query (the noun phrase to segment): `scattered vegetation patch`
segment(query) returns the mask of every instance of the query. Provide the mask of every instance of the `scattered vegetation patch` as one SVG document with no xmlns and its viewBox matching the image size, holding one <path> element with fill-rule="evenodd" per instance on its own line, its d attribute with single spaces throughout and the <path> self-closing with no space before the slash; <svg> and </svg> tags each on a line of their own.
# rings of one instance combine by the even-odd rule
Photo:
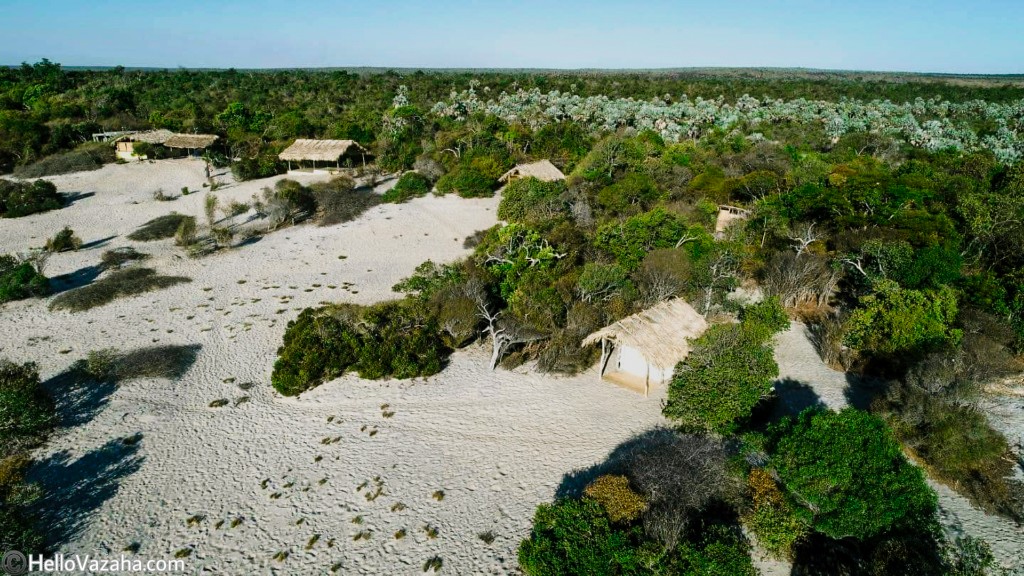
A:
<svg viewBox="0 0 1024 576">
<path fill-rule="evenodd" d="M 128 264 L 141 261 L 150 258 L 148 254 L 140 252 L 131 247 L 121 247 L 105 251 L 101 257 L 101 267 L 105 270 L 112 270 L 121 268 Z"/>
<path fill-rule="evenodd" d="M 38 258 L 34 260 L 26 260 L 10 255 L 0 255 L 0 304 L 11 301 L 47 295 L 50 291 L 49 280 L 41 271 L 44 260 Z"/>
<path fill-rule="evenodd" d="M 192 281 L 186 277 L 158 275 L 156 271 L 149 268 L 134 267 L 110 272 L 104 277 L 88 285 L 58 295 L 50 304 L 52 310 L 68 310 L 72 312 L 79 312 L 107 304 L 118 298 L 135 295 Z"/>
<path fill-rule="evenodd" d="M 194 363 L 200 349 L 200 345 L 165 345 L 141 348 L 127 352 L 123 352 L 113 349 L 107 349 L 90 352 L 84 362 L 80 363 L 77 367 L 98 381 L 124 382 L 140 378 L 155 378 L 180 379 Z"/>
<path fill-rule="evenodd" d="M 395 185 L 381 196 L 381 201 L 392 203 L 402 203 L 414 198 L 424 196 L 430 192 L 431 184 L 429 180 L 424 176 L 416 172 L 406 172 L 399 179 Z"/>
<path fill-rule="evenodd" d="M 49 156 L 29 165 L 15 167 L 14 174 L 20 178 L 37 178 L 45 176 L 65 174 L 75 172 L 96 170 L 101 168 L 106 163 L 111 163 L 115 161 L 115 154 L 113 148 L 107 143 L 100 143 L 86 142 L 74 150 Z"/>
<path fill-rule="evenodd" d="M 22 182 L 0 179 L 0 217 L 9 218 L 15 218 L 61 208 L 65 205 L 64 197 L 59 194 L 55 185 L 49 181 L 39 180 L 32 182 Z"/>
<path fill-rule="evenodd" d="M 70 227 L 65 227 L 53 237 L 47 240 L 45 247 L 46 251 L 51 252 L 61 252 L 78 250 L 82 245 L 82 241 L 74 232 Z"/>
<path fill-rule="evenodd" d="M 360 377 L 374 379 L 389 377 L 402 378 L 431 375 L 440 371 L 451 351 L 441 340 L 436 320 L 426 316 L 414 306 L 406 302 L 386 302 L 368 307 L 345 304 L 304 310 L 297 319 L 289 323 L 271 379 L 276 390 L 285 395 L 294 395 L 351 370 L 359 373 Z"/>
<path fill-rule="evenodd" d="M 173 213 L 158 217 L 145 223 L 135 231 L 129 234 L 126 238 L 136 241 L 152 241 L 174 237 L 185 220 L 190 220 L 194 223 L 194 217 L 180 214 L 172 212 Z"/>
</svg>

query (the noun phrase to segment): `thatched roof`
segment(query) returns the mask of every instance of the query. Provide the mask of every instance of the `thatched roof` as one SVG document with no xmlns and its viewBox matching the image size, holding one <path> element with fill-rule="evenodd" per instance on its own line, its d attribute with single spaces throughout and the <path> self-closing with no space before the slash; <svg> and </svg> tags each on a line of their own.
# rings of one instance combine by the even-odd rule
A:
<svg viewBox="0 0 1024 576">
<path fill-rule="evenodd" d="M 547 159 L 531 163 L 518 165 L 501 176 L 499 180 L 502 182 L 507 182 L 512 179 L 518 178 L 533 177 L 546 182 L 560 181 L 565 179 L 565 175 Z"/>
<path fill-rule="evenodd" d="M 583 346 L 588 346 L 607 340 L 636 349 L 651 363 L 662 369 L 671 369 L 689 354 L 691 348 L 689 341 L 703 334 L 708 325 L 704 317 L 685 301 L 679 298 L 657 304 L 651 308 L 625 318 L 590 335 L 583 342 Z"/>
<path fill-rule="evenodd" d="M 202 149 L 212 145 L 219 137 L 215 135 L 199 134 L 173 134 L 164 141 L 164 145 L 171 148 Z"/>
<path fill-rule="evenodd" d="M 144 142 L 151 144 L 163 144 L 175 134 L 170 131 L 165 129 L 153 130 L 128 134 L 117 138 L 116 141 L 121 141 Z"/>
<path fill-rule="evenodd" d="M 353 140 L 331 140 L 297 139 L 292 145 L 279 154 L 279 159 L 287 161 L 324 161 L 335 162 L 350 152 L 367 152 L 364 148 Z"/>
</svg>

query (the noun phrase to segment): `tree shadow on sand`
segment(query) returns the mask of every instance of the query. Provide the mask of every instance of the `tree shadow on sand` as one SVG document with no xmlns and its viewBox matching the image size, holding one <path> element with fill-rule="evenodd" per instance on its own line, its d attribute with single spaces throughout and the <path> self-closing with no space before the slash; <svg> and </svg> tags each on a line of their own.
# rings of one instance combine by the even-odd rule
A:
<svg viewBox="0 0 1024 576">
<path fill-rule="evenodd" d="M 110 398 L 117 386 L 115 381 L 100 381 L 86 373 L 78 362 L 68 369 L 44 382 L 43 386 L 54 400 L 56 411 L 61 426 L 72 427 L 85 424 L 101 412 L 109 404 Z"/>
<path fill-rule="evenodd" d="M 90 284 L 104 271 L 100 266 L 90 265 L 79 269 L 72 272 L 54 277 L 50 279 L 51 296 L 79 288 Z"/>
<path fill-rule="evenodd" d="M 144 458 L 138 454 L 139 446 L 137 441 L 128 442 L 116 438 L 76 459 L 66 451 L 56 453 L 36 463 L 31 472 L 29 480 L 40 484 L 44 495 L 36 508 L 36 514 L 48 544 L 52 546 L 68 541 L 81 533 L 91 518 L 103 504 L 117 493 L 121 481 L 141 468 Z"/>
<path fill-rule="evenodd" d="M 785 378 L 775 382 L 774 390 L 778 400 L 775 404 L 775 416 L 797 415 L 809 408 L 825 408 L 826 405 L 812 386 L 807 383 L 791 378 Z"/>
</svg>

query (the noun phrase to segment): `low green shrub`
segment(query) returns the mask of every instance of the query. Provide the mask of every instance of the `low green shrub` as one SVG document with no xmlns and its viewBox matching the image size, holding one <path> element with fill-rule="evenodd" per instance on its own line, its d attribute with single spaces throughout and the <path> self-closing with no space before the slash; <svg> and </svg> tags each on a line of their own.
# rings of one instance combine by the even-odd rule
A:
<svg viewBox="0 0 1024 576">
<path fill-rule="evenodd" d="M 750 473 L 747 480 L 751 498 L 751 508 L 743 517 L 744 525 L 756 536 L 760 546 L 778 559 L 791 559 L 795 544 L 808 533 L 808 526 L 797 517 L 792 507 L 770 473 L 763 468 L 755 468 Z"/>
<path fill-rule="evenodd" d="M 431 375 L 440 371 L 451 351 L 441 338 L 441 330 L 434 318 L 423 314 L 410 302 L 385 302 L 374 306 L 338 305 L 317 309 L 305 309 L 286 329 L 283 346 L 279 350 L 271 380 L 276 390 L 287 396 L 295 395 L 341 375 L 350 370 L 355 371 L 363 378 L 378 379 L 387 377 L 406 378 Z"/>
<path fill-rule="evenodd" d="M 49 252 L 61 252 L 78 250 L 82 244 L 82 240 L 76 236 L 73 230 L 69 227 L 65 227 L 59 232 L 45 243 L 45 249 Z"/>
<path fill-rule="evenodd" d="M 44 390 L 40 381 L 37 367 L 34 363 L 17 364 L 4 360 L 0 360 L 0 438 L 0 455 L 5 457 L 36 445 L 55 423 L 55 408 L 52 400 Z"/>
<path fill-rule="evenodd" d="M 740 315 L 740 319 L 747 329 L 755 331 L 765 340 L 777 333 L 787 330 L 790 325 L 790 320 L 778 297 L 771 296 L 758 303 L 742 308 Z"/>
<path fill-rule="evenodd" d="M 1001 515 L 1018 522 L 1024 522 L 1024 483 L 1014 477 L 1016 459 L 1005 436 L 993 428 L 983 413 L 973 406 L 958 403 L 905 384 L 894 384 L 886 395 L 873 401 L 872 410 L 885 418 L 892 428 L 896 437 L 916 458 L 920 459 L 934 477 L 965 496 L 988 513 Z"/>
<path fill-rule="evenodd" d="M 20 178 L 36 178 L 45 176 L 65 174 L 75 172 L 96 170 L 101 168 L 106 163 L 112 163 L 116 160 L 114 149 L 107 143 L 96 143 L 90 142 L 81 145 L 74 150 L 49 156 L 29 165 L 16 167 L 13 174 Z"/>
<path fill-rule="evenodd" d="M 493 196 L 496 178 L 492 178 L 481 170 L 471 166 L 459 165 L 440 178 L 436 185 L 438 192 L 445 194 L 453 192 L 464 198 L 488 197 Z"/>
<path fill-rule="evenodd" d="M 849 407 L 838 413 L 820 409 L 807 409 L 797 419 L 787 419 L 775 428 L 771 460 L 787 492 L 799 506 L 796 510 L 797 516 L 821 533 L 837 540 L 848 537 L 866 539 L 892 529 L 924 525 L 933 520 L 936 509 L 936 495 L 925 482 L 922 471 L 908 462 L 893 434 L 879 417 Z"/>
<path fill-rule="evenodd" d="M 120 297 L 135 295 L 192 281 L 186 277 L 158 275 L 154 269 L 133 267 L 111 272 L 106 276 L 88 285 L 65 292 L 55 297 L 50 304 L 51 310 L 66 310 L 77 312 L 104 305 Z"/>
<path fill-rule="evenodd" d="M 424 176 L 416 172 L 406 172 L 399 179 L 395 186 L 383 194 L 381 198 L 382 202 L 402 203 L 414 198 L 423 196 L 430 192 L 431 184 L 429 180 Z"/>
<path fill-rule="evenodd" d="M 200 349 L 200 345 L 163 345 L 141 348 L 126 352 L 121 352 L 114 349 L 105 349 L 90 352 L 84 361 L 77 366 L 94 379 L 105 382 L 124 382 L 140 378 L 155 378 L 180 379 L 194 363 Z"/>
<path fill-rule="evenodd" d="M 195 221 L 194 217 L 173 212 L 153 219 L 145 223 L 132 233 L 128 234 L 127 238 L 136 241 L 152 241 L 174 237 L 182 223 L 188 220 Z"/>
<path fill-rule="evenodd" d="M 20 260 L 14 256 L 6 255 L 0 255 L 0 304 L 11 301 L 47 295 L 50 290 L 48 278 L 40 272 L 32 262 Z"/>
<path fill-rule="evenodd" d="M 545 182 L 533 177 L 513 179 L 503 190 L 501 203 L 498 208 L 498 218 L 509 222 L 530 223 L 540 222 L 551 219 L 565 212 L 566 207 L 562 197 L 566 190 L 565 182 Z"/>
<path fill-rule="evenodd" d="M 237 180 L 242 181 L 271 177 L 286 172 L 287 168 L 287 163 L 279 159 L 276 154 L 264 153 L 256 156 L 243 158 L 231 164 L 231 169 L 232 173 Z"/>
<path fill-rule="evenodd" d="M 717 432 L 723 434 L 734 432 L 742 422 L 750 416 L 755 406 L 771 392 L 774 380 L 779 374 L 772 349 L 764 343 L 764 327 L 740 324 L 711 326 L 704 335 L 693 341 L 691 352 L 684 361 L 678 364 L 669 386 L 667 402 L 662 412 L 685 429 Z"/>
<path fill-rule="evenodd" d="M 0 217 L 14 218 L 61 208 L 65 205 L 65 198 L 57 192 L 57 188 L 53 183 L 43 180 L 37 180 L 33 182 L 22 182 L 0 179 Z"/>
<path fill-rule="evenodd" d="M 327 182 L 312 184 L 309 189 L 315 207 L 316 219 L 319 226 L 328 226 L 352 221 L 369 209 L 381 203 L 381 197 L 368 187 L 356 188 L 353 180 L 346 176 L 338 176 Z"/>
</svg>

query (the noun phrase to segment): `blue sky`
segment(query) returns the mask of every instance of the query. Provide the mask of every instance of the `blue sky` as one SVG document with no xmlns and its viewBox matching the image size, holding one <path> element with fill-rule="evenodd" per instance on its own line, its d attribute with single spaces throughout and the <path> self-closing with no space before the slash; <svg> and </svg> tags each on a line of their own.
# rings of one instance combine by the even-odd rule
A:
<svg viewBox="0 0 1024 576">
<path fill-rule="evenodd" d="M 426 67 L 641 68 L 709 66 L 782 67 L 968 73 L 1024 73 L 1024 7 L 1021 0 L 840 1 L 780 0 L 752 1 L 721 0 L 547 1 L 364 0 L 359 2 L 311 0 L 145 0 L 141 2 L 98 0 L 0 0 L 0 64 L 14 64 L 46 57 L 66 65 L 113 65 L 171 67 L 310 67 L 339 66 Z"/>
</svg>

